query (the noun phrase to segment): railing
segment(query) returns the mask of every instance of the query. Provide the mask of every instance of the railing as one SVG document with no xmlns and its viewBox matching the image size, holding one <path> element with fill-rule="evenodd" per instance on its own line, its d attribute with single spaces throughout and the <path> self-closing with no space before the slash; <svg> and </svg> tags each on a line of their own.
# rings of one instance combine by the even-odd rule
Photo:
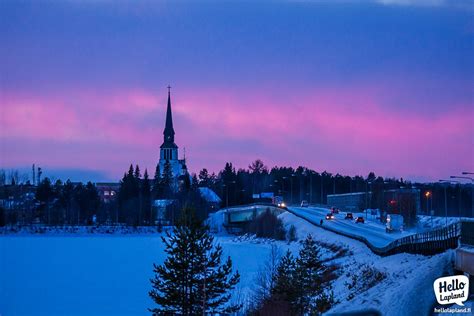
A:
<svg viewBox="0 0 474 316">
<path fill-rule="evenodd" d="M 346 232 L 339 231 L 331 227 L 319 225 L 320 223 L 299 215 L 289 210 L 287 210 L 296 216 L 301 218 L 315 225 L 338 234 L 358 240 L 366 244 L 369 249 L 376 254 L 382 256 L 391 255 L 404 252 L 416 254 L 431 255 L 443 252 L 448 249 L 453 249 L 457 247 L 459 238 L 462 236 L 461 243 L 463 239 L 467 243 L 474 243 L 474 222 L 460 222 L 452 224 L 446 227 L 422 233 L 407 236 L 393 241 L 389 244 L 383 247 L 378 247 L 371 244 L 365 237 Z"/>
</svg>

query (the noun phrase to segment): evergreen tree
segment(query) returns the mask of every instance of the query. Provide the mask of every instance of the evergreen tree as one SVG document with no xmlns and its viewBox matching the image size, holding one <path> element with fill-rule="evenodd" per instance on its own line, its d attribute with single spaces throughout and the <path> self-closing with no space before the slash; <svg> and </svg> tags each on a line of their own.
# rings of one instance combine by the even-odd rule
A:
<svg viewBox="0 0 474 316">
<path fill-rule="evenodd" d="M 166 199 L 172 198 L 171 197 L 173 190 L 173 176 L 172 172 L 171 165 L 168 160 L 167 162 L 166 160 L 164 167 L 162 177 L 161 176 L 160 186 L 163 191 L 163 197 Z"/>
<path fill-rule="evenodd" d="M 280 305 L 285 305 L 289 306 L 292 311 L 297 309 L 298 296 L 299 297 L 301 293 L 301 288 L 297 285 L 299 285 L 296 278 L 296 263 L 294 258 L 289 249 L 286 254 L 281 259 L 274 277 L 274 286 L 271 290 L 271 300 L 278 303 Z"/>
<path fill-rule="evenodd" d="M 156 166 L 153 180 L 152 199 L 158 199 L 160 196 L 161 178 L 161 174 L 159 162 Z"/>
<path fill-rule="evenodd" d="M 151 210 L 152 212 L 151 203 L 151 196 L 150 183 L 148 175 L 147 169 L 145 169 L 144 178 L 143 178 L 141 190 L 142 202 L 141 207 L 142 205 L 142 218 L 147 219 L 148 224 L 150 225 L 154 222 L 152 217 Z"/>
<path fill-rule="evenodd" d="M 133 164 L 130 164 L 129 170 L 127 174 L 128 177 L 131 178 L 135 175 L 134 174 Z"/>
<path fill-rule="evenodd" d="M 319 250 L 311 234 L 310 233 L 303 242 L 303 246 L 299 253 L 299 256 L 296 260 L 296 277 L 298 280 L 299 288 L 303 289 L 303 294 L 299 298 L 297 305 L 301 307 L 303 313 L 311 313 L 317 310 L 316 301 L 319 295 L 323 294 L 322 281 L 322 274 L 324 267 L 320 259 Z"/>
<path fill-rule="evenodd" d="M 140 179 L 141 177 L 140 169 L 138 165 L 136 165 L 134 173 L 134 178 L 136 179 Z"/>
<path fill-rule="evenodd" d="M 198 175 L 199 181 L 199 186 L 206 187 L 210 186 L 209 185 L 209 174 L 207 169 L 205 168 L 199 172 L 199 177 Z"/>
<path fill-rule="evenodd" d="M 159 306 L 150 310 L 155 315 L 171 314 L 186 315 L 202 315 L 216 313 L 221 313 L 225 314 L 237 311 L 241 306 L 229 304 L 231 296 L 230 291 L 234 289 L 240 278 L 238 272 L 232 274 L 232 262 L 229 256 L 225 263 L 221 264 L 222 249 L 220 245 L 214 246 L 214 237 L 209 234 L 208 227 L 204 225 L 193 216 L 189 218 L 183 218 L 174 229 L 172 233 L 166 232 L 166 238 L 162 237 L 168 256 L 163 265 L 159 266 L 154 265 L 155 278 L 151 280 L 153 289 L 148 294 Z M 187 214 L 186 210 L 182 213 Z"/>
</svg>

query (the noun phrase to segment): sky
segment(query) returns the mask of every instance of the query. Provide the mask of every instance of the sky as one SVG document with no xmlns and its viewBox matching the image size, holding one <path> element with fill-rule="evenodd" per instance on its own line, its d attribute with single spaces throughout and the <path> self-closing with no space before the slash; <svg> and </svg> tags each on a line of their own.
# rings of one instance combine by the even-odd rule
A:
<svg viewBox="0 0 474 316">
<path fill-rule="evenodd" d="M 117 181 L 132 162 L 153 171 L 158 160 L 165 119 L 167 88 L 170 84 L 176 141 L 182 158 L 186 147 L 186 157 L 191 173 L 204 168 L 218 173 L 228 161 L 243 169 L 258 157 L 268 166 L 305 166 L 314 170 L 349 175 L 366 175 L 373 170 L 377 175 L 421 181 L 433 181 L 466 171 L 474 171 L 474 2 L 433 0 L 313 1 L 59 1 L 16 1 L 0 0 L 0 168 L 29 171 L 33 163 L 42 167 L 45 175 L 74 180 Z"/>
</svg>

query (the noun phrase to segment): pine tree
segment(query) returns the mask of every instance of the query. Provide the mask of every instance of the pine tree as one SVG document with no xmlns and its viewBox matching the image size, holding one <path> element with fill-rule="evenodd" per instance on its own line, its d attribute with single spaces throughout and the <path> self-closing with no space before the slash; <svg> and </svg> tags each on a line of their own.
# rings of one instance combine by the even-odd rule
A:
<svg viewBox="0 0 474 316">
<path fill-rule="evenodd" d="M 294 258 L 289 249 L 281 259 L 277 269 L 274 281 L 274 286 L 271 292 L 273 300 L 282 301 L 287 301 L 290 305 L 294 305 L 296 302 L 298 292 L 296 288 L 296 281 L 295 277 L 296 267 L 296 263 Z"/>
<path fill-rule="evenodd" d="M 298 305 L 303 309 L 303 313 L 310 313 L 316 309 L 316 301 L 319 295 L 323 294 L 322 281 L 322 274 L 324 267 L 320 259 L 319 250 L 311 234 L 310 233 L 303 242 L 303 246 L 299 253 L 299 256 L 296 260 L 296 276 L 299 282 L 299 286 L 303 291 L 304 294 L 299 299 Z"/>
<path fill-rule="evenodd" d="M 210 186 L 209 185 L 209 174 L 207 169 L 205 168 L 199 172 L 199 177 L 198 175 L 199 181 L 199 186 L 206 187 Z"/>
<path fill-rule="evenodd" d="M 171 198 L 171 197 L 173 190 L 173 176 L 172 172 L 171 165 L 167 160 L 164 165 L 163 173 L 161 178 L 160 185 L 163 191 L 163 197 L 166 198 Z"/>
<path fill-rule="evenodd" d="M 161 180 L 161 174 L 160 167 L 159 163 L 156 165 L 154 177 L 152 187 L 153 185 L 152 194 L 152 199 L 158 199 L 160 196 L 161 188 L 160 190 Z"/>
<path fill-rule="evenodd" d="M 142 202 L 141 207 L 142 205 L 142 218 L 147 219 L 148 219 L 148 224 L 152 226 L 153 220 L 151 212 L 152 211 L 151 204 L 151 196 L 150 183 L 148 175 L 147 169 L 145 169 L 144 178 L 143 178 L 141 190 Z"/>
<path fill-rule="evenodd" d="M 225 314 L 237 311 L 241 306 L 229 304 L 231 296 L 230 291 L 234 289 L 240 278 L 238 272 L 232 274 L 232 262 L 229 256 L 225 263 L 221 264 L 222 249 L 220 245 L 214 246 L 214 237 L 209 234 L 208 228 L 200 222 L 192 215 L 189 219 L 183 218 L 171 233 L 167 232 L 166 237 L 162 237 L 168 256 L 163 265 L 159 266 L 154 265 L 155 278 L 151 279 L 152 289 L 148 294 L 159 306 L 150 310 L 155 315 L 171 314 L 186 315 L 202 315 L 216 313 L 221 313 Z"/>
<path fill-rule="evenodd" d="M 138 165 L 136 165 L 134 173 L 134 178 L 136 179 L 140 179 L 141 177 L 140 169 Z"/>
</svg>

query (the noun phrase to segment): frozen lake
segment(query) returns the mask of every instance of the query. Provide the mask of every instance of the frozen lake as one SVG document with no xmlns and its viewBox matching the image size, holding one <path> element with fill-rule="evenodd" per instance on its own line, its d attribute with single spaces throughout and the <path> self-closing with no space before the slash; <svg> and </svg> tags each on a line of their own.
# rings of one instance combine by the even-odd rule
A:
<svg viewBox="0 0 474 316">
<path fill-rule="evenodd" d="M 51 236 L 18 236 L 0 237 L 0 316 L 23 315 L 151 315 L 146 309 L 154 305 L 147 292 L 151 289 L 149 280 L 153 275 L 153 263 L 161 264 L 164 260 L 163 245 L 160 238 L 156 236 L 69 236 L 65 237 Z M 238 242 L 234 242 L 228 237 L 220 237 L 216 240 L 222 244 L 225 256 L 230 255 L 234 264 L 234 269 L 238 269 L 241 276 L 240 288 L 235 291 L 236 296 L 244 296 L 249 292 L 256 274 L 262 262 L 268 258 L 270 245 Z"/>
</svg>

